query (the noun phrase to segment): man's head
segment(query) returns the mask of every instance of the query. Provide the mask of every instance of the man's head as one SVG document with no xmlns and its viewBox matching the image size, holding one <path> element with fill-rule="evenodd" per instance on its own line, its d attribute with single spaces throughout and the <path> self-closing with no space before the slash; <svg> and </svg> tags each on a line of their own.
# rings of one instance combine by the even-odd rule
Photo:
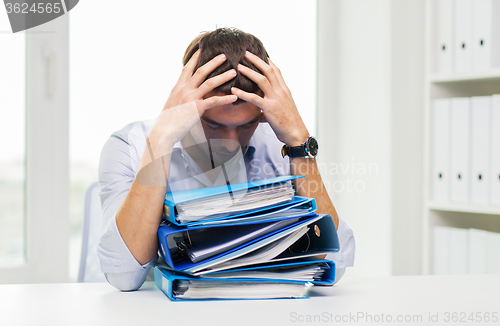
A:
<svg viewBox="0 0 500 326">
<path fill-rule="evenodd" d="M 254 36 L 234 28 L 219 28 L 214 31 L 203 33 L 193 40 L 186 50 L 183 60 L 183 65 L 186 65 L 189 60 L 196 51 L 201 48 L 200 55 L 194 72 L 202 66 L 218 55 L 224 53 L 226 56 L 226 61 L 209 74 L 206 79 L 219 75 L 231 69 L 235 69 L 237 73 L 236 77 L 214 89 L 215 92 L 227 95 L 231 95 L 231 87 L 236 87 L 244 91 L 251 93 L 261 93 L 259 87 L 251 80 L 238 72 L 237 66 L 239 63 L 252 69 L 262 74 L 263 73 L 245 58 L 245 52 L 248 51 L 258 56 L 268 64 L 268 55 L 261 41 Z M 232 104 L 240 104 L 242 100 L 239 99 Z"/>
<path fill-rule="evenodd" d="M 247 92 L 263 95 L 257 84 L 245 76 L 239 73 L 237 66 L 241 64 L 250 68 L 262 74 L 263 73 L 245 58 L 245 52 L 248 51 L 258 56 L 268 64 L 268 55 L 261 41 L 252 35 L 233 28 L 220 28 L 214 31 L 203 33 L 192 41 L 184 55 L 183 63 L 185 66 L 195 52 L 200 48 L 200 54 L 194 72 L 219 54 L 225 54 L 227 59 L 207 76 L 206 80 L 219 75 L 233 68 L 237 73 L 236 77 L 216 88 L 205 96 L 205 98 L 218 95 L 229 95 L 233 86 Z M 229 159 L 238 151 L 239 147 L 245 148 L 259 123 L 261 114 L 260 108 L 248 102 L 239 99 L 231 104 L 215 107 L 206 111 L 201 118 L 201 122 L 206 138 L 210 144 L 211 154 L 207 146 L 201 146 L 201 150 L 217 164 L 223 163 Z"/>
</svg>

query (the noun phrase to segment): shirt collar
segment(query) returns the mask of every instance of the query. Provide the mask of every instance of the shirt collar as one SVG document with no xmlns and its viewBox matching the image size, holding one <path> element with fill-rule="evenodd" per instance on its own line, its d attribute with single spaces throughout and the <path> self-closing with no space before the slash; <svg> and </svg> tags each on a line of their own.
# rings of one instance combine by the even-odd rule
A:
<svg viewBox="0 0 500 326">
<path fill-rule="evenodd" d="M 191 158 L 187 152 L 184 148 L 181 142 L 182 141 L 179 141 L 175 143 L 173 148 L 179 150 L 183 159 L 186 169 L 189 162 Z M 251 158 L 254 154 L 256 150 L 255 141 L 254 136 L 252 136 L 244 152 L 242 153 L 244 157 L 246 157 Z"/>
<path fill-rule="evenodd" d="M 256 150 L 254 136 L 252 135 L 251 139 L 250 139 L 246 149 L 245 150 L 244 154 L 243 152 L 244 157 L 250 158 L 253 157 L 254 154 Z"/>
<path fill-rule="evenodd" d="M 173 149 L 179 153 L 182 159 L 183 164 L 186 171 L 189 175 L 208 187 L 215 186 L 185 149 L 180 141 L 175 143 Z M 229 181 L 243 182 L 241 174 L 244 172 L 244 179 L 246 176 L 244 158 L 245 156 L 252 157 L 255 151 L 255 147 L 249 144 L 253 138 L 252 137 L 245 151 L 241 156 L 238 155 L 232 158 L 231 160 L 224 164 Z M 221 166 L 216 168 L 212 173 L 221 173 L 221 171 L 217 172 L 215 170 L 221 170 Z"/>
</svg>

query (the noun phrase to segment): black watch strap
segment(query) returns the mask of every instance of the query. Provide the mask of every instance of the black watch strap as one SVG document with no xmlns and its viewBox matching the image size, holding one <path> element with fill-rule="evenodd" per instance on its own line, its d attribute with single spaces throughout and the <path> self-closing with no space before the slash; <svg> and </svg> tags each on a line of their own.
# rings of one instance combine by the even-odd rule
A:
<svg viewBox="0 0 500 326">
<path fill-rule="evenodd" d="M 299 146 L 295 146 L 293 147 L 285 145 L 282 148 L 282 155 L 283 157 L 288 156 L 292 158 L 303 157 L 307 156 L 307 154 L 305 150 L 305 143 Z"/>
<path fill-rule="evenodd" d="M 300 145 L 300 146 L 291 147 L 287 147 L 288 152 L 288 156 L 291 157 L 295 158 L 298 157 L 304 157 L 307 155 L 304 150 L 304 145 Z"/>
<path fill-rule="evenodd" d="M 295 146 L 293 147 L 285 145 L 282 148 L 282 156 L 284 157 L 287 155 L 292 158 L 296 158 L 300 157 L 305 158 L 307 157 L 312 158 L 316 157 L 318 150 L 318 145 L 317 141 L 314 137 L 310 136 L 306 141 L 299 146 Z"/>
</svg>

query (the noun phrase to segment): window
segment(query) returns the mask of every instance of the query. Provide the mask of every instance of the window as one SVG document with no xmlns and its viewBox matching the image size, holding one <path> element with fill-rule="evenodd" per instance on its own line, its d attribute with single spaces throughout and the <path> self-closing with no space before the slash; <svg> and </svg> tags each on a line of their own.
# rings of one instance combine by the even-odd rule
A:
<svg viewBox="0 0 500 326">
<path fill-rule="evenodd" d="M 26 81 L 26 39 L 25 34 L 12 34 L 10 24 L 6 12 L 0 9 L 0 109 L 1 113 L 0 124 L 1 135 L 0 140 L 1 153 L 0 158 L 0 266 L 21 265 L 25 259 L 25 183 L 26 101 L 26 91 L 25 87 Z"/>
<path fill-rule="evenodd" d="M 67 282 L 68 252 L 68 141 L 68 19 L 66 15 L 47 23 L 23 32 L 12 34 L 5 16 L 1 16 L 2 25 L 0 37 L 1 50 L 0 55 L 0 82 L 2 86 L 0 90 L 1 129 L 2 163 L 1 172 L 8 176 L 1 180 L 4 193 L 16 200 L 6 204 L 12 213 L 2 220 L 0 232 L 2 237 L 12 237 L 2 244 L 1 250 L 12 248 L 2 252 L 0 267 L 0 283 Z M 9 39 L 21 39 L 25 46 L 14 47 L 7 43 Z M 11 171 L 4 169 L 8 160 L 21 163 Z M 14 225 L 8 232 L 3 225 Z M 5 180 L 15 180 L 7 187 Z M 1 215 L 6 211 L 3 204 Z M 4 15 L 5 11 L 0 11 L 0 15 Z M 21 224 L 17 219 L 21 216 Z"/>
</svg>

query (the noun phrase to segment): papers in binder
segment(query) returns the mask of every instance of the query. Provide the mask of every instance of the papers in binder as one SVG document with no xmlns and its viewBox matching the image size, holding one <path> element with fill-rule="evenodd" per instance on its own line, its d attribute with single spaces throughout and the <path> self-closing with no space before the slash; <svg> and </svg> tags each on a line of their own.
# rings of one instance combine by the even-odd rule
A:
<svg viewBox="0 0 500 326">
<path fill-rule="evenodd" d="M 236 213 L 252 210 L 256 208 L 265 207 L 274 205 L 291 200 L 294 195 L 294 191 L 291 184 L 279 184 L 263 188 L 244 190 L 217 195 L 206 198 L 181 203 L 177 205 L 178 219 L 182 221 L 194 221 L 203 219 L 208 217 L 213 218 L 221 217 Z"/>
<path fill-rule="evenodd" d="M 268 207 L 279 207 L 279 205 L 291 201 L 294 196 L 294 189 L 289 181 L 302 176 L 282 176 L 274 178 L 230 185 L 173 192 L 174 193 L 167 193 L 164 204 L 164 215 L 166 219 L 179 225 L 197 221 L 220 219 L 231 217 L 232 218 L 252 212 L 253 213 Z"/>
<path fill-rule="evenodd" d="M 250 212 L 231 218 L 226 219 L 206 220 L 188 223 L 189 226 L 213 226 L 250 224 L 252 223 L 267 222 L 297 217 L 302 217 L 306 214 L 312 213 L 317 209 L 315 201 L 311 198 L 302 197 L 298 196 L 294 196 L 291 201 L 278 205 L 258 210 L 255 212 Z"/>
<path fill-rule="evenodd" d="M 319 262 L 306 265 L 290 265 L 269 267 L 265 266 L 251 269 L 243 269 L 219 272 L 213 273 L 208 275 L 201 275 L 202 278 L 214 278 L 237 279 L 243 278 L 254 279 L 281 279 L 306 282 L 320 282 L 325 271 L 330 269 L 330 266 L 325 262 Z"/>
<path fill-rule="evenodd" d="M 198 275 L 220 271 L 234 268 L 247 265 L 256 264 L 269 261 L 279 255 L 304 235 L 310 229 L 306 227 L 303 227 L 287 236 L 250 252 L 239 258 L 231 259 L 231 256 L 236 256 L 240 253 L 235 252 L 227 257 L 223 258 L 221 262 L 212 265 L 205 269 L 198 268 L 193 270 L 193 275 Z M 229 261 L 224 262 L 227 258 Z"/>
<path fill-rule="evenodd" d="M 234 248 L 238 246 L 261 236 L 297 222 L 297 219 L 287 219 L 279 221 L 265 224 L 254 224 L 243 227 L 241 226 L 232 226 L 225 228 L 219 228 L 197 229 L 189 232 L 189 244 L 182 243 L 188 256 L 192 262 L 198 262 L 204 259 L 214 256 L 223 252 Z"/>
<path fill-rule="evenodd" d="M 307 288 L 305 283 L 277 282 L 270 282 L 248 281 L 244 282 L 230 281 L 186 280 L 178 280 L 172 284 L 173 296 L 178 299 L 257 299 L 280 298 L 290 298 L 303 297 Z"/>
</svg>

